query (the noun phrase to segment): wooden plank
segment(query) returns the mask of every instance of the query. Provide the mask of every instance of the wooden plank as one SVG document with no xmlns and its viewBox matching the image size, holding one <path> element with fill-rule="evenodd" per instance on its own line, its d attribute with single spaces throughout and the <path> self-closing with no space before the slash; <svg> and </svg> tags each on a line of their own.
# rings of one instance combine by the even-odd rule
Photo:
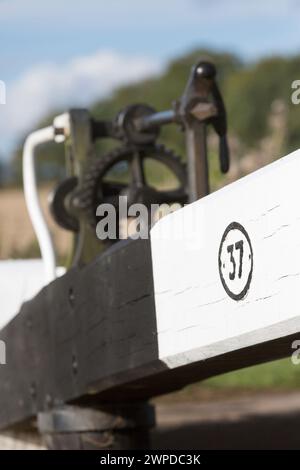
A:
<svg viewBox="0 0 300 470">
<path fill-rule="evenodd" d="M 29 418 L 38 412 L 69 402 L 94 405 L 102 401 L 125 401 L 142 399 L 179 388 L 186 384 L 233 369 L 289 355 L 292 341 L 299 336 L 300 329 L 298 276 L 300 272 L 300 209 L 297 203 L 300 190 L 296 180 L 300 171 L 300 156 L 297 152 L 244 179 L 225 188 L 162 220 L 153 228 L 151 241 L 143 240 L 121 242 L 86 267 L 72 270 L 42 290 L 35 299 L 25 304 L 20 313 L 1 331 L 0 338 L 7 344 L 7 365 L 0 367 L 0 426 L 5 427 Z M 226 291 L 219 272 L 218 256 L 223 238 L 225 250 L 223 275 L 230 291 L 237 297 L 244 289 L 251 271 L 251 280 L 242 298 L 235 300 Z M 246 246 L 247 236 L 238 230 L 223 237 L 227 227 L 235 221 L 244 226 L 252 248 Z M 239 258 L 241 249 L 234 245 L 241 240 L 248 259 L 239 277 Z M 234 268 L 238 281 L 228 279 Z M 170 231 L 166 241 L 162 235 L 163 230 Z M 180 238 L 181 227 L 186 227 L 186 233 Z M 183 226 L 181 213 L 188 219 Z M 192 226 L 193 221 L 199 222 L 199 227 Z M 179 240 L 171 239 L 174 232 Z M 226 250 L 232 244 L 235 250 Z"/>
<path fill-rule="evenodd" d="M 177 367 L 220 354 L 225 354 L 240 347 L 246 347 L 298 332 L 300 308 L 300 190 L 298 179 L 300 168 L 300 150 L 286 157 L 161 220 L 152 230 L 151 237 L 154 277 L 159 356 L 168 367 Z"/>
</svg>

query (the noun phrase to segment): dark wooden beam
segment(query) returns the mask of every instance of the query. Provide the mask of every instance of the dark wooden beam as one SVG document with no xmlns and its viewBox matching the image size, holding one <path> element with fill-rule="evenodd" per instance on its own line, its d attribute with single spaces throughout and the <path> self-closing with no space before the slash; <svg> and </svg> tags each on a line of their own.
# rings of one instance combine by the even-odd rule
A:
<svg viewBox="0 0 300 470">
<path fill-rule="evenodd" d="M 145 240 L 120 243 L 89 265 L 81 269 L 74 269 L 45 288 L 31 301 L 24 304 L 19 314 L 1 331 L 0 338 L 6 343 L 7 353 L 7 364 L 0 367 L 0 426 L 5 426 L 36 414 L 40 410 L 44 410 L 67 401 L 76 399 L 83 395 L 91 396 L 121 383 L 145 374 L 149 364 L 160 371 L 163 367 L 158 360 L 155 312 L 151 263 L 150 242 Z"/>
</svg>

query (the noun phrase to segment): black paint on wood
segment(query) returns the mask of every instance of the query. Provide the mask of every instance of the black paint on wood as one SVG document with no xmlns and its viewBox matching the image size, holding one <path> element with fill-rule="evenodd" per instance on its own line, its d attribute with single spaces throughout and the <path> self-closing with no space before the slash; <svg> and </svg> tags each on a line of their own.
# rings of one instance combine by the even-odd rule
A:
<svg viewBox="0 0 300 470">
<path fill-rule="evenodd" d="M 159 370 L 163 365 L 157 363 L 158 356 L 150 245 L 149 240 L 123 241 L 83 269 L 74 269 L 42 290 L 33 300 L 24 304 L 21 311 L 1 333 L 0 338 L 7 343 L 7 365 L 0 368 L 0 426 L 11 424 L 70 400 L 76 399 L 83 395 L 92 396 L 100 391 L 131 380 L 141 375 L 144 367 L 151 363 Z"/>
</svg>

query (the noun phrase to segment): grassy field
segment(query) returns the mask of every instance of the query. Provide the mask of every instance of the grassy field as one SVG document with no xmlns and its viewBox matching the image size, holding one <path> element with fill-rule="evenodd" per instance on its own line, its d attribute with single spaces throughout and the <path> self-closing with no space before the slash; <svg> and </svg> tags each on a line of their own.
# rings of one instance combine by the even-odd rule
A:
<svg viewBox="0 0 300 470">
<path fill-rule="evenodd" d="M 33 230 L 27 211 L 22 189 L 6 189 L 0 191 L 0 259 L 19 258 L 35 258 L 40 257 L 38 245 Z M 70 234 L 66 231 L 59 228 L 54 222 L 48 210 L 47 198 L 50 191 L 50 187 L 45 187 L 40 190 L 41 203 L 47 220 L 52 232 L 58 254 L 62 256 L 67 253 L 70 242 Z"/>
<path fill-rule="evenodd" d="M 207 380 L 203 382 L 203 386 L 214 388 L 224 387 L 229 388 L 245 388 L 250 389 L 273 388 L 296 388 L 300 387 L 300 365 L 298 366 L 294 365 L 289 358 L 272 362 L 221 375 Z"/>
<path fill-rule="evenodd" d="M 191 385 L 180 391 L 166 396 L 161 399 L 164 401 L 194 401 L 211 400 L 235 397 L 263 392 L 274 393 L 300 389 L 300 366 L 293 365 L 289 357 L 286 359 L 280 360 L 220 375 L 202 382 Z"/>
<path fill-rule="evenodd" d="M 154 401 L 171 403 L 176 402 L 197 402 L 228 399 L 244 396 L 253 396 L 266 392 L 267 396 L 274 393 L 294 391 L 300 389 L 300 366 L 293 365 L 290 358 L 285 359 L 247 368 L 241 370 L 228 373 L 190 385 L 182 390 L 158 398 Z"/>
</svg>

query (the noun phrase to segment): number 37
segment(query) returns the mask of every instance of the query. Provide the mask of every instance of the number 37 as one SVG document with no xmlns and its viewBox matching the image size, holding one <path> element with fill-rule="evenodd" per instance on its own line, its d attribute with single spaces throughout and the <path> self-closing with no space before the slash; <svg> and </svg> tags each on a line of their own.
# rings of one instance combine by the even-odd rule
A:
<svg viewBox="0 0 300 470">
<path fill-rule="evenodd" d="M 227 251 L 230 255 L 230 261 L 232 265 L 232 270 L 229 274 L 229 278 L 230 280 L 234 280 L 236 276 L 237 266 L 237 265 L 234 254 L 237 251 L 239 251 L 238 273 L 238 277 L 241 278 L 242 276 L 243 255 L 244 251 L 243 242 L 243 240 L 240 240 L 233 244 L 227 246 Z"/>
</svg>

